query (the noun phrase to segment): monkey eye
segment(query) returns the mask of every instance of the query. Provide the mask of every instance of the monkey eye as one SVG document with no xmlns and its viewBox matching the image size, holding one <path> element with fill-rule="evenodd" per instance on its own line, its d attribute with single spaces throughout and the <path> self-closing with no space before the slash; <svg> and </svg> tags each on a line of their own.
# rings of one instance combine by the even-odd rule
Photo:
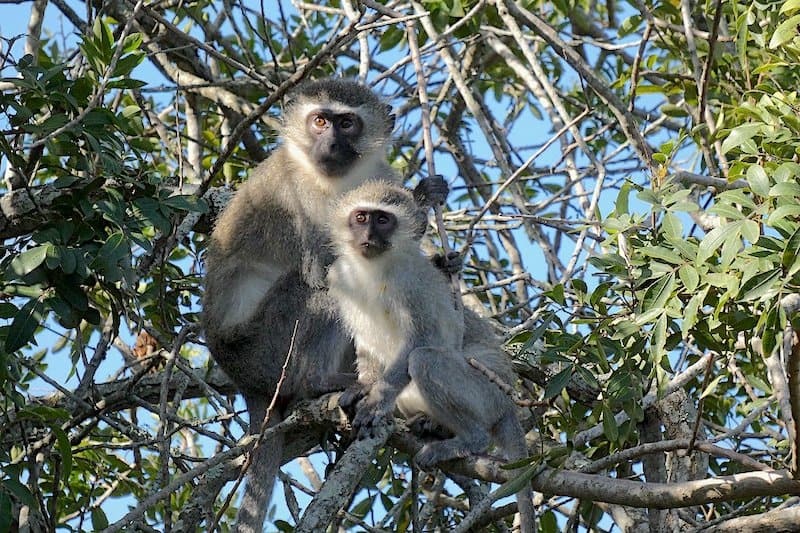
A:
<svg viewBox="0 0 800 533">
<path fill-rule="evenodd" d="M 340 128 L 347 130 L 352 129 L 354 125 L 354 121 L 349 118 L 345 118 L 340 121 Z"/>
<path fill-rule="evenodd" d="M 327 127 L 328 123 L 327 119 L 321 115 L 316 115 L 312 117 L 312 122 L 313 127 L 319 130 L 323 130 Z"/>
<path fill-rule="evenodd" d="M 376 220 L 379 225 L 385 225 L 389 223 L 390 223 L 390 219 L 387 215 L 383 214 L 376 216 Z"/>
<path fill-rule="evenodd" d="M 354 217 L 355 221 L 360 224 L 362 224 L 366 223 L 368 218 L 366 213 L 364 212 L 357 212 Z"/>
</svg>

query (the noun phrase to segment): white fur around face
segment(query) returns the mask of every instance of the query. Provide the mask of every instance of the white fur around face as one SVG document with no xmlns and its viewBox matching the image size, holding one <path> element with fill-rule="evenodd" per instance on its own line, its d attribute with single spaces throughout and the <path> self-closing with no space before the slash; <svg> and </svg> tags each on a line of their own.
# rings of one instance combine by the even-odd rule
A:
<svg viewBox="0 0 800 533">
<path fill-rule="evenodd" d="M 353 113 L 363 117 L 363 112 L 361 111 L 361 107 L 353 107 L 337 101 L 327 101 L 314 103 L 308 102 L 299 104 L 293 113 L 297 113 L 297 116 L 306 117 L 310 114 L 324 109 L 335 114 Z"/>
</svg>

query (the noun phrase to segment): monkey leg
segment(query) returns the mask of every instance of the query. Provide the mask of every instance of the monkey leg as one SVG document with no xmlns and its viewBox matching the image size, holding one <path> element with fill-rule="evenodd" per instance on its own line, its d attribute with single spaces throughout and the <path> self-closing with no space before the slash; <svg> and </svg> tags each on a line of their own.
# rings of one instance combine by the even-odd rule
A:
<svg viewBox="0 0 800 533">
<path fill-rule="evenodd" d="M 461 355 L 447 350 L 425 347 L 414 349 L 409 358 L 409 372 L 412 382 L 407 395 L 399 401 L 400 409 L 406 414 L 422 411 L 452 434 L 451 438 L 426 444 L 413 460 L 424 469 L 441 462 L 485 452 L 490 444 L 489 429 L 492 425 L 485 411 L 492 404 L 486 405 L 486 397 L 483 393 L 487 388 L 475 371 L 469 367 Z"/>
<path fill-rule="evenodd" d="M 423 413 L 420 413 L 409 418 L 406 422 L 409 429 L 412 433 L 421 438 L 441 440 L 451 438 L 453 435 L 445 428 Z"/>
</svg>

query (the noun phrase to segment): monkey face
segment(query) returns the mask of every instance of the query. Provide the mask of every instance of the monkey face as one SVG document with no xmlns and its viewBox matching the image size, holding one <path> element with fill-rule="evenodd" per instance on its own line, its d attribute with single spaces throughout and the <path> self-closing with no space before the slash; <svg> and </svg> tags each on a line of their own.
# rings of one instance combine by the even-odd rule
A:
<svg viewBox="0 0 800 533">
<path fill-rule="evenodd" d="M 308 114 L 306 121 L 306 129 L 311 141 L 310 155 L 316 167 L 324 174 L 328 176 L 337 176 L 345 174 L 361 155 L 357 149 L 358 143 L 363 131 L 363 121 L 356 113 L 350 112 L 337 113 L 327 109 L 317 109 Z"/>
<path fill-rule="evenodd" d="M 348 220 L 348 224 L 352 239 L 352 244 L 356 251 L 366 258 L 371 259 L 379 256 L 391 248 L 391 237 L 397 227 L 398 221 L 394 214 L 382 210 L 362 208 L 356 208 L 351 213 Z"/>
</svg>

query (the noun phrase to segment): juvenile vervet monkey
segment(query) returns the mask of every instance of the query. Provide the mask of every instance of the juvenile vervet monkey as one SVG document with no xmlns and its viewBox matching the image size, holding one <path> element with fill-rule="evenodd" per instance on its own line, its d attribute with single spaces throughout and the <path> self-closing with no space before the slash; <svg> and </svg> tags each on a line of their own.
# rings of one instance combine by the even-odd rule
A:
<svg viewBox="0 0 800 533">
<path fill-rule="evenodd" d="M 290 401 L 342 389 L 355 380 L 352 341 L 336 319 L 336 307 L 324 289 L 326 268 L 332 260 L 326 227 L 333 198 L 375 176 L 401 179 L 384 160 L 395 120 L 389 109 L 370 88 L 351 81 L 328 79 L 301 86 L 285 110 L 281 135 L 283 143 L 253 171 L 218 218 L 207 249 L 203 322 L 207 344 L 213 357 L 239 389 L 247 403 L 251 433 L 259 433 L 292 343 L 294 347 L 269 425 L 277 424 Z M 236 521 L 236 532 L 261 532 L 282 453 L 283 437 L 277 436 L 259 445 L 251 462 L 244 495 Z M 448 188 L 442 180 L 426 180 L 414 191 L 423 211 L 434 202 L 442 202 Z"/>
<path fill-rule="evenodd" d="M 419 240 L 427 224 L 409 191 L 392 183 L 373 180 L 344 195 L 332 217 L 331 235 L 337 256 L 328 273 L 329 294 L 336 300 L 340 315 L 355 341 L 358 376 L 364 395 L 357 405 L 352 427 L 359 436 L 370 435 L 373 427 L 388 422 L 396 407 L 406 419 L 426 416 L 452 434 L 451 438 L 426 443 L 413 459 L 423 470 L 444 461 L 484 453 L 492 440 L 501 446 L 511 461 L 527 457 L 523 430 L 516 416 L 513 402 L 483 374 L 468 364 L 468 358 L 475 358 L 507 382 L 513 382 L 513 371 L 488 327 L 475 313 L 455 311 L 448 281 L 420 252 Z M 522 532 L 532 533 L 536 527 L 530 486 L 517 494 Z M 476 329 L 484 335 L 483 341 L 465 339 L 465 319 L 474 339 Z"/>
</svg>

